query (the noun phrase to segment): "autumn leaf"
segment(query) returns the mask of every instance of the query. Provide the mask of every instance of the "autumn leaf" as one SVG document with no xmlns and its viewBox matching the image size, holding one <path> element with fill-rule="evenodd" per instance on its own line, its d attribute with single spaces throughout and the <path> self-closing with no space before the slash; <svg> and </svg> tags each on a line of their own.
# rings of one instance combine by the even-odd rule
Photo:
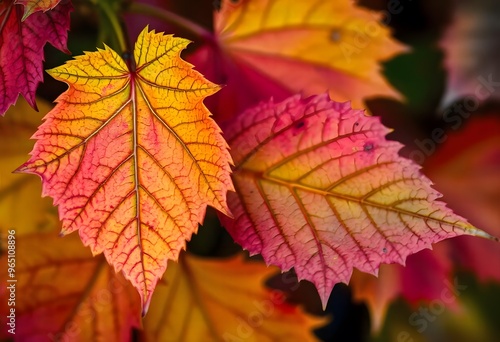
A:
<svg viewBox="0 0 500 342">
<path fill-rule="evenodd" d="M 185 254 L 179 259 L 179 263 L 170 265 L 153 296 L 153 303 L 149 312 L 144 321 L 145 341 L 286 341 L 311 341 L 316 340 L 311 330 L 327 321 L 323 318 L 309 316 L 297 307 L 285 302 L 285 296 L 282 292 L 264 288 L 264 281 L 277 271 L 257 262 L 246 261 L 240 256 L 218 260 L 207 260 Z"/>
<path fill-rule="evenodd" d="M 498 52 L 498 42 L 496 38 L 498 34 L 498 27 L 495 23 L 500 13 L 497 0 L 486 0 L 472 1 L 468 0 L 460 1 L 455 0 L 450 3 L 452 11 L 452 22 L 447 28 L 439 44 L 445 55 L 444 64 L 448 73 L 446 92 L 442 101 L 443 106 L 447 106 L 461 97 L 467 97 L 472 96 L 474 101 L 484 101 L 491 98 L 500 98 L 499 82 L 500 78 L 497 71 L 500 65 L 498 61 L 500 56 Z"/>
<path fill-rule="evenodd" d="M 500 214 L 498 209 L 500 205 L 500 120 L 496 111 L 484 115 L 471 117 L 460 131 L 446 133 L 446 139 L 439 147 L 434 154 L 427 158 L 424 167 L 425 172 L 436 182 L 436 187 L 455 211 L 467 216 L 474 225 L 496 236 L 500 236 Z M 500 282 L 500 267 L 490 267 L 492 265 L 484 260 L 500 260 L 500 246 L 496 242 L 480 239 L 475 239 L 465 236 L 449 241 L 455 253 L 458 265 L 473 271 L 482 282 L 493 281 Z"/>
<path fill-rule="evenodd" d="M 130 341 L 132 328 L 140 326 L 140 306 L 139 297 L 133 287 L 120 274 L 116 274 L 107 264 L 104 257 L 94 257 L 81 243 L 76 235 L 63 239 L 54 234 L 42 234 L 38 233 L 20 237 L 16 235 L 15 294 L 16 340 L 23 341 L 89 341 L 93 340 L 112 341 Z M 0 269 L 0 278 L 5 285 L 0 288 L 1 298 L 9 298 L 7 266 Z M 1 307 L 2 316 L 6 317 L 11 312 L 6 300 L 2 300 Z M 0 260 L 3 265 L 7 265 L 7 253 L 2 253 Z M 6 334 L 6 330 L 4 326 L 1 333 Z"/>
<path fill-rule="evenodd" d="M 69 0 L 62 0 L 60 4 L 52 10 L 44 12 L 35 12 L 23 21 L 23 6 L 11 0 L 0 2 L 0 115 L 4 115 L 8 108 L 17 101 L 18 95 L 22 94 L 29 104 L 36 110 L 35 93 L 39 83 L 43 80 L 42 65 L 44 53 L 43 48 L 47 42 L 63 52 L 69 53 L 66 47 L 67 33 L 69 26 L 69 14 L 73 8 Z"/>
<path fill-rule="evenodd" d="M 324 307 L 335 283 L 349 281 L 354 266 L 365 273 L 377 274 L 380 263 L 404 263 L 408 255 L 430 247 L 432 243 L 462 234 L 490 236 L 474 227 L 437 200 L 441 195 L 432 188 L 430 180 L 421 175 L 418 165 L 397 155 L 402 144 L 384 139 L 389 130 L 382 125 L 377 117 L 364 116 L 363 111 L 351 109 L 350 104 L 330 101 L 326 95 L 304 99 L 297 95 L 277 105 L 272 101 L 260 105 L 241 114 L 224 129 L 236 164 L 233 179 L 237 194 L 229 194 L 228 200 L 235 219 L 221 218 L 233 238 L 252 254 L 260 253 L 268 264 L 278 265 L 284 272 L 294 267 L 299 279 L 306 279 L 315 283 Z"/>
<path fill-rule="evenodd" d="M 355 300 L 366 302 L 371 314 L 372 327 L 375 332 L 382 326 L 390 302 L 400 296 L 416 309 L 423 301 L 430 303 L 434 300 L 439 300 L 449 308 L 466 310 L 467 304 L 458 298 L 450 300 L 448 293 L 450 284 L 455 284 L 454 272 L 458 267 L 472 270 L 477 277 L 484 282 L 493 280 L 500 281 L 500 269 L 491 266 L 483 260 L 496 260 L 500 258 L 500 248 L 496 242 L 464 236 L 442 242 L 433 247 L 434 251 L 422 251 L 408 257 L 406 267 L 402 268 L 398 265 L 382 265 L 378 279 L 365 273 L 355 272 L 350 282 Z M 466 216 L 476 226 L 496 235 L 500 235 L 500 216 L 497 211 L 500 185 L 499 167 L 500 121 L 494 115 L 471 117 L 460 132 L 446 132 L 446 139 L 431 156 L 426 159 L 422 170 L 436 182 L 435 187 L 444 194 L 444 198 L 455 211 Z"/>
<path fill-rule="evenodd" d="M 178 255 L 204 218 L 206 206 L 210 205 L 225 214 L 230 215 L 226 202 L 226 190 L 233 190 L 230 175 L 230 156 L 219 129 L 202 102 L 205 97 L 217 91 L 219 87 L 209 82 L 178 56 L 188 43 L 187 40 L 150 32 L 146 28 L 138 38 L 134 51 L 135 69 L 128 66 L 134 61 L 125 61 L 109 47 L 80 56 L 62 66 L 49 71 L 52 76 L 69 84 L 69 89 L 58 98 L 56 107 L 48 114 L 34 137 L 37 141 L 28 162 L 21 166 L 18 171 L 37 174 L 42 178 L 43 194 L 51 196 L 58 207 L 63 235 L 78 230 L 83 243 L 91 248 L 94 254 L 103 253 L 117 271 L 122 270 L 139 292 L 146 312 L 155 286 L 166 269 L 167 259 L 177 260 Z"/>
<path fill-rule="evenodd" d="M 53 9 L 58 5 L 61 0 L 15 0 L 15 4 L 20 4 L 24 6 L 24 12 L 22 20 L 23 21 L 32 14 L 36 12 L 41 11 L 45 12 Z"/>
<path fill-rule="evenodd" d="M 380 96 L 401 97 L 382 77 L 379 64 L 406 49 L 390 37 L 390 30 L 379 22 L 383 14 L 359 7 L 351 0 L 330 1 L 256 0 L 223 1 L 221 10 L 214 13 L 215 48 L 208 44 L 189 59 L 208 77 L 228 85 L 212 100 L 219 99 L 216 114 L 227 119 L 262 100 L 267 100 L 271 96 L 280 101 L 291 95 L 300 92 L 307 96 L 329 91 L 332 97 L 340 101 L 351 101 L 357 106 L 361 106 L 365 98 Z"/>
<path fill-rule="evenodd" d="M 25 100 L 21 100 L 7 111 L 7 115 L 0 122 L 0 232 L 6 234 L 7 230 L 15 229 L 18 235 L 33 232 L 38 232 L 55 230 L 58 225 L 57 213 L 53 208 L 51 199 L 40 197 L 41 186 L 35 178 L 28 175 L 15 174 L 11 172 L 24 161 L 28 152 L 33 148 L 33 142 L 28 140 L 36 130 L 42 118 L 53 107 L 48 103 L 38 98 L 39 113 L 32 109 Z"/>
</svg>

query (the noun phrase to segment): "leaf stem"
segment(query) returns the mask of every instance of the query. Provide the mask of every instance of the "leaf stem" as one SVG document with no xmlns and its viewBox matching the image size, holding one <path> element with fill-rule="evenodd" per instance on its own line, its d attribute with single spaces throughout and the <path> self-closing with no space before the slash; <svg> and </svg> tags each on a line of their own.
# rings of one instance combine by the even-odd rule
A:
<svg viewBox="0 0 500 342">
<path fill-rule="evenodd" d="M 98 3 L 103 13 L 108 19 L 112 27 L 122 53 L 127 52 L 128 50 L 128 45 L 127 45 L 123 29 L 121 24 L 117 16 L 111 7 L 108 1 L 99 1 Z"/>
<path fill-rule="evenodd" d="M 126 11 L 133 13 L 146 15 L 158 18 L 176 26 L 186 30 L 205 41 L 210 43 L 214 42 L 214 34 L 202 26 L 196 23 L 177 14 L 167 10 L 143 3 L 133 2 L 127 7 Z"/>
</svg>

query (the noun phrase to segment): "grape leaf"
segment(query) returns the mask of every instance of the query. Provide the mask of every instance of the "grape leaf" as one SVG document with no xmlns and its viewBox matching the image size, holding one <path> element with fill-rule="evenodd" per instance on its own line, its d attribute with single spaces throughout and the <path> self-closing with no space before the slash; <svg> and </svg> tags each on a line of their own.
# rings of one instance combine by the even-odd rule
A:
<svg viewBox="0 0 500 342">
<path fill-rule="evenodd" d="M 24 13 L 21 21 L 23 21 L 32 14 L 36 12 L 41 11 L 45 12 L 53 9 L 58 5 L 61 0 L 15 0 L 15 4 L 20 4 L 24 6 Z"/>
<path fill-rule="evenodd" d="M 13 174 L 12 171 L 24 161 L 33 144 L 29 139 L 36 130 L 42 118 L 52 107 L 48 102 L 38 99 L 40 113 L 33 110 L 26 101 L 21 100 L 7 111 L 7 116 L 0 120 L 0 232 L 4 233 L 8 230 L 14 229 L 20 234 L 54 230 L 58 225 L 57 213 L 53 209 L 51 201 L 47 198 L 40 198 L 41 186 L 37 180 L 27 175 Z M 29 207 L 29 215 L 25 214 Z"/>
<path fill-rule="evenodd" d="M 275 271 L 258 262 L 244 262 L 241 256 L 223 260 L 207 260 L 184 254 L 177 264 L 170 265 L 165 275 L 154 294 L 151 309 L 144 321 L 145 341 L 152 341 L 305 341 L 317 340 L 312 333 L 312 328 L 327 322 L 324 318 L 309 316 L 297 307 L 285 302 L 285 295 L 279 291 L 264 288 L 264 281 Z"/>
<path fill-rule="evenodd" d="M 20 237 L 16 235 L 16 252 L 15 283 L 17 295 L 15 299 L 16 333 L 16 340 L 25 341 L 89 341 L 93 340 L 112 341 L 130 341 L 132 327 L 140 327 L 140 301 L 136 291 L 120 274 L 116 274 L 102 256 L 94 258 L 87 248 L 84 248 L 76 235 L 63 239 L 52 233 L 48 234 L 36 233 Z M 11 312 L 6 300 L 2 300 L 1 307 L 2 316 L 6 317 Z M 7 284 L 8 275 L 6 267 L 1 267 L 0 274 L 3 284 Z M 9 289 L 3 285 L 0 289 L 1 298 L 8 298 Z M 0 259 L 3 265 L 7 265 L 7 253 L 3 253 Z M 4 326 L 2 333 L 7 334 Z"/>
<path fill-rule="evenodd" d="M 380 263 L 404 263 L 407 256 L 446 238 L 466 234 L 490 237 L 486 233 L 475 228 L 447 208 L 443 202 L 435 201 L 441 195 L 431 187 L 431 182 L 419 173 L 419 166 L 397 155 L 402 144 L 384 139 L 389 130 L 383 126 L 378 118 L 363 116 L 363 111 L 351 109 L 350 104 L 330 101 L 326 94 L 305 99 L 297 95 L 277 105 L 272 101 L 260 105 L 241 114 L 224 128 L 235 162 L 233 178 L 236 194 L 229 194 L 228 200 L 235 219 L 221 218 L 233 238 L 252 254 L 260 253 L 268 264 L 278 265 L 284 272 L 294 266 L 299 279 L 311 280 L 318 289 L 323 305 L 326 305 L 331 290 L 336 282 L 348 282 L 354 266 L 364 272 L 376 274 Z"/>
<path fill-rule="evenodd" d="M 204 97 L 217 91 L 219 87 L 209 82 L 178 56 L 188 43 L 187 40 L 157 33 L 146 28 L 139 36 L 134 51 L 136 69 L 129 69 L 124 60 L 108 47 L 78 57 L 62 66 L 49 71 L 52 76 L 69 84 L 69 89 L 58 98 L 56 107 L 49 113 L 35 135 L 36 142 L 30 159 L 17 171 L 38 174 L 42 179 L 44 195 L 50 195 L 58 206 L 63 235 L 78 230 L 83 243 L 91 248 L 94 254 L 103 253 L 117 271 L 122 270 L 139 292 L 146 312 L 156 283 L 166 269 L 167 259 L 176 260 L 179 252 L 203 220 L 207 204 L 230 216 L 226 201 L 226 191 L 233 189 L 230 177 L 230 154 L 218 128 L 203 103 Z"/>
<path fill-rule="evenodd" d="M 22 21 L 22 5 L 18 5 L 11 0 L 0 2 L 0 115 L 4 115 L 8 108 L 17 101 L 18 97 L 21 93 L 32 107 L 36 109 L 35 93 L 39 83 L 43 80 L 42 65 L 44 53 L 43 48 L 47 42 L 63 52 L 69 53 L 66 47 L 67 33 L 69 26 L 69 14 L 73 8 L 69 0 L 64 0 L 52 10 L 44 12 L 37 12 Z"/>
<path fill-rule="evenodd" d="M 351 0 L 326 1 L 262 0 L 246 0 L 236 1 L 222 0 L 222 8 L 214 14 L 215 44 L 201 49 L 190 59 L 203 73 L 217 81 L 228 85 L 211 100 L 218 100 L 216 113 L 226 119 L 255 104 L 272 96 L 279 101 L 300 91 L 307 96 L 329 91 L 333 98 L 342 101 L 350 100 L 357 106 L 361 106 L 363 99 L 376 96 L 401 97 L 380 74 L 380 63 L 405 50 L 403 46 L 390 38 L 390 30 L 380 23 L 381 14 L 358 6 Z"/>
</svg>

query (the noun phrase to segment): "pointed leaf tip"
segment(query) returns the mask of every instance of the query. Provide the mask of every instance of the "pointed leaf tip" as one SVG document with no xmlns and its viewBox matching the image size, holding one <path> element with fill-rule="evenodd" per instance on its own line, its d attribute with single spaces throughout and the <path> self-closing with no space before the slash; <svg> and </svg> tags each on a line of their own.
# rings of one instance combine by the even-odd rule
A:
<svg viewBox="0 0 500 342">
<path fill-rule="evenodd" d="M 324 307 L 334 285 L 339 282 L 348 283 L 354 267 L 364 272 L 376 275 L 381 263 L 395 263 L 404 264 L 406 257 L 444 239 L 465 234 L 489 236 L 470 225 L 466 220 L 455 214 L 442 202 L 437 200 L 441 195 L 431 187 L 431 181 L 420 173 L 420 166 L 398 155 L 402 144 L 385 139 L 389 131 L 376 117 L 366 116 L 362 110 L 353 110 L 348 103 L 338 103 L 322 95 L 305 98 L 294 96 L 280 103 L 267 102 L 248 110 L 226 125 L 224 130 L 235 164 L 233 179 L 236 193 L 228 193 L 228 204 L 236 219 L 219 218 L 235 240 L 252 254 L 261 253 L 268 264 L 274 264 L 285 270 L 294 267 L 299 279 L 307 279 L 316 285 Z"/>
</svg>

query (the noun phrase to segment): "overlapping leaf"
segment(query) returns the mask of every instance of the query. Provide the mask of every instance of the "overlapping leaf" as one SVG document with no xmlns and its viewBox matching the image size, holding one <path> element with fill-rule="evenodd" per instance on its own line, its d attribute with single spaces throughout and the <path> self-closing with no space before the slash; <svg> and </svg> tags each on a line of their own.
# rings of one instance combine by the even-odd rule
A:
<svg viewBox="0 0 500 342">
<path fill-rule="evenodd" d="M 267 289 L 263 285 L 266 278 L 276 271 L 256 262 L 244 262 L 240 256 L 225 260 L 205 260 L 184 254 L 178 264 L 170 265 L 166 275 L 159 284 L 153 298 L 151 309 L 144 321 L 145 340 L 150 341 L 303 341 L 316 340 L 311 330 L 321 324 L 326 320 L 304 314 L 300 309 L 285 302 L 284 293 Z"/>
<path fill-rule="evenodd" d="M 61 0 L 15 0 L 15 4 L 20 4 L 24 6 L 24 14 L 22 20 L 24 20 L 32 14 L 36 12 L 41 11 L 45 12 L 49 10 L 51 10 L 57 6 Z"/>
<path fill-rule="evenodd" d="M 46 116 L 45 121 L 34 136 L 37 140 L 29 161 L 18 169 L 22 172 L 37 174 L 43 179 L 43 195 L 50 195 L 58 206 L 64 234 L 78 230 L 84 244 L 89 246 L 94 254 L 103 253 L 116 270 L 121 270 L 139 291 L 146 311 L 154 288 L 166 268 L 167 259 L 176 260 L 179 252 L 203 219 L 207 204 L 229 215 L 226 203 L 226 191 L 232 189 L 229 152 L 217 126 L 202 102 L 204 98 L 218 90 L 218 86 L 207 81 L 178 56 L 188 40 L 149 32 L 145 29 L 139 37 L 134 50 L 134 61 L 127 61 L 130 66 L 112 50 L 107 48 L 81 56 L 49 72 L 56 78 L 69 84 L 69 90 L 59 97 L 57 106 Z"/>
<path fill-rule="evenodd" d="M 88 341 L 92 340 L 113 341 L 127 341 L 131 339 L 131 329 L 140 327 L 140 304 L 139 297 L 133 287 L 120 274 L 116 274 L 107 264 L 104 257 L 93 257 L 89 250 L 82 246 L 76 235 L 63 239 L 54 234 L 32 234 L 24 237 L 16 236 L 16 252 L 15 283 L 7 283 L 7 267 L 0 269 L 0 278 L 4 284 L 15 284 L 15 292 L 16 340 L 25 341 Z M 2 317 L 6 317 L 10 312 L 5 299 L 1 304 Z M 8 298 L 9 290 L 3 285 L 0 289 L 1 298 Z M 7 254 L 3 252 L 0 261 L 7 266 Z M 4 326 L 1 334 L 7 333 Z"/>
<path fill-rule="evenodd" d="M 496 111 L 487 115 L 471 118 L 460 131 L 447 134 L 447 138 L 434 155 L 430 156 L 424 165 L 426 171 L 436 182 L 436 186 L 444 195 L 446 200 L 456 211 L 465 215 L 478 227 L 496 236 L 500 235 L 500 175 L 500 121 Z M 457 257 L 458 263 L 468 269 L 473 270 L 479 279 L 483 281 L 500 281 L 500 267 L 494 267 L 484 260 L 500 260 L 500 247 L 497 243 L 490 241 L 463 237 L 450 241 Z"/>
<path fill-rule="evenodd" d="M 399 97 L 398 93 L 387 84 L 380 72 L 380 63 L 403 51 L 404 47 L 390 38 L 390 31 L 380 23 L 381 14 L 360 7 L 350 0 L 325 1 L 321 0 L 302 1 L 288 0 L 242 0 L 238 1 L 222 0 L 221 10 L 215 12 L 214 21 L 217 49 L 207 46 L 199 51 L 191 60 L 210 78 L 228 85 L 216 96 L 219 100 L 217 114 L 226 119 L 263 100 L 268 100 L 271 95 L 278 101 L 298 92 L 311 95 L 329 91 L 335 99 L 343 101 L 351 100 L 356 106 L 360 106 L 366 97 L 387 96 Z"/>
<path fill-rule="evenodd" d="M 69 16 L 72 6 L 69 0 L 64 0 L 52 10 L 44 12 L 35 12 L 23 21 L 23 5 L 17 5 L 13 0 L 9 0 L 0 2 L 0 116 L 4 114 L 11 105 L 15 103 L 20 93 L 27 101 L 35 109 L 35 93 L 39 83 L 43 80 L 42 64 L 44 55 L 43 48 L 47 42 L 63 52 L 68 52 L 66 47 L 67 33 L 69 26 Z"/>
<path fill-rule="evenodd" d="M 363 111 L 351 109 L 350 104 L 331 101 L 324 95 L 304 99 L 296 96 L 276 105 L 271 101 L 244 112 L 225 128 L 236 166 L 233 179 L 237 194 L 229 195 L 229 204 L 236 219 L 221 218 L 234 239 L 253 254 L 261 253 L 268 264 L 276 264 L 284 271 L 294 267 L 299 279 L 307 279 L 315 284 L 325 306 L 333 285 L 338 282 L 348 282 L 354 267 L 367 273 L 376 274 L 381 263 L 404 263 L 408 255 L 429 247 L 435 242 L 462 234 L 490 236 L 469 224 L 446 207 L 444 203 L 435 200 L 441 195 L 432 188 L 430 180 L 421 175 L 418 166 L 398 155 L 401 144 L 385 140 L 388 129 L 381 125 L 378 118 L 365 116 Z"/>
<path fill-rule="evenodd" d="M 7 230 L 15 229 L 18 234 L 55 230 L 58 225 L 57 214 L 53 207 L 50 199 L 40 197 L 41 186 L 35 178 L 28 175 L 15 174 L 11 172 L 24 161 L 27 154 L 33 146 L 33 142 L 28 139 L 35 132 L 43 117 L 52 107 L 48 103 L 38 99 L 39 113 L 34 110 L 23 100 L 18 101 L 16 105 L 10 108 L 6 116 L 0 120 L 0 232 L 6 234 Z"/>
</svg>

